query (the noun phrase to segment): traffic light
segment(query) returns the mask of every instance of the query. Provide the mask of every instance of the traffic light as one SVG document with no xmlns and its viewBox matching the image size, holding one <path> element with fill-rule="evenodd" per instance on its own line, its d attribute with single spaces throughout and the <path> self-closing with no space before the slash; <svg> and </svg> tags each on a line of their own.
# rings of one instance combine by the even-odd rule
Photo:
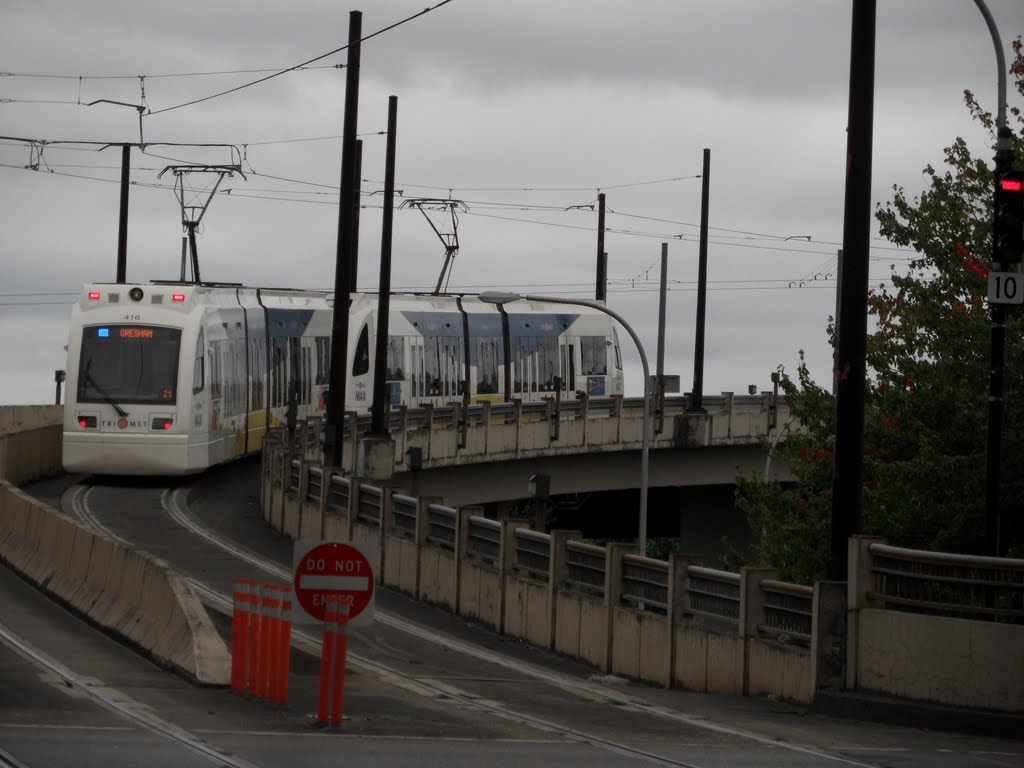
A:
<svg viewBox="0 0 1024 768">
<path fill-rule="evenodd" d="M 1024 257 L 1024 171 L 1010 171 L 997 176 L 994 199 L 993 261 L 1002 264 L 1020 263 Z"/>
</svg>

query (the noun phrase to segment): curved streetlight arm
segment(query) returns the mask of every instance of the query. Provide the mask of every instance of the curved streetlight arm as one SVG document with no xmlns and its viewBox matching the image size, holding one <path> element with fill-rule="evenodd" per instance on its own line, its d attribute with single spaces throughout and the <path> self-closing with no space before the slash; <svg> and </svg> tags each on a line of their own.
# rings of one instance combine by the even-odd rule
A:
<svg viewBox="0 0 1024 768">
<path fill-rule="evenodd" d="M 975 0 L 976 5 L 984 17 L 992 37 L 996 55 L 998 74 L 997 86 L 998 92 L 998 101 L 996 121 L 998 139 L 998 130 L 1006 127 L 1006 69 L 1000 34 L 993 18 L 984 0 Z"/>
<path fill-rule="evenodd" d="M 600 302 L 594 300 L 489 291 L 480 293 L 478 297 L 483 302 L 501 305 L 519 300 L 577 305 L 589 307 L 605 313 L 615 320 L 627 331 L 634 343 L 639 354 L 643 371 L 643 405 L 641 463 L 641 473 L 638 546 L 640 555 L 646 556 L 647 522 L 647 504 L 649 468 L 650 373 L 646 353 L 638 336 L 630 325 L 623 317 Z"/>
</svg>

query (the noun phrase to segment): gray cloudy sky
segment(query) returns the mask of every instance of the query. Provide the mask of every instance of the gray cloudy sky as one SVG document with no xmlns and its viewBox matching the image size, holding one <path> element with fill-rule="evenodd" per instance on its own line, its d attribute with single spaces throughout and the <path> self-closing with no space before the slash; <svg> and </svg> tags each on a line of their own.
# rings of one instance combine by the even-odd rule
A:
<svg viewBox="0 0 1024 768">
<path fill-rule="evenodd" d="M 702 150 L 712 150 L 705 393 L 765 388 L 779 363 L 792 368 L 804 348 L 819 382 L 831 378 L 825 325 L 835 306 L 836 251 L 842 240 L 851 3 L 832 0 L 633 0 L 456 0 L 363 44 L 359 123 L 364 144 L 363 195 L 382 188 L 388 95 L 398 96 L 397 186 L 408 197 L 449 197 L 466 201 L 449 291 L 505 290 L 593 298 L 598 191 L 608 195 L 609 304 L 636 328 L 655 366 L 661 242 L 669 242 L 667 372 L 681 374 L 684 390 L 692 385 Z M 247 177 L 226 179 L 206 215 L 199 240 L 203 279 L 323 289 L 333 287 L 344 85 L 344 52 L 254 87 L 181 109 L 162 110 L 246 83 L 268 73 L 213 74 L 289 67 L 344 45 L 351 10 L 362 10 L 364 36 L 423 10 L 423 0 L 382 0 L 349 6 L 324 0 L 181 0 L 165 3 L 118 0 L 6 0 L 0 34 L 0 134 L 49 141 L 139 141 L 139 120 L 131 108 L 84 103 L 104 99 L 143 103 L 145 154 L 133 149 L 128 268 L 130 281 L 175 278 L 179 271 L 181 227 L 171 174 L 157 175 L 172 162 L 232 162 L 226 150 L 157 146 L 158 142 L 228 143 L 240 147 Z M 0 360 L 0 403 L 52 402 L 54 369 L 63 368 L 69 309 L 83 282 L 115 279 L 120 150 L 83 145 L 47 145 L 37 172 L 24 167 L 37 159 L 23 143 L 0 140 Z M 996 58 L 983 17 L 972 0 L 879 0 L 877 29 L 873 201 L 888 200 L 894 183 L 917 192 L 926 163 L 941 164 L 941 149 L 959 134 L 984 157 L 992 157 L 988 136 L 969 121 L 961 94 L 966 87 L 995 110 Z M 393 288 L 432 290 L 443 263 L 443 248 L 422 214 L 408 208 L 395 212 Z M 359 289 L 377 286 L 381 215 L 379 195 L 363 196 Z M 1006 48 L 1024 29 L 1022 0 L 987 0 Z M 910 255 L 876 239 L 872 252 L 871 283 L 877 284 Z M 638 357 L 624 334 L 628 395 L 641 393 Z"/>
</svg>

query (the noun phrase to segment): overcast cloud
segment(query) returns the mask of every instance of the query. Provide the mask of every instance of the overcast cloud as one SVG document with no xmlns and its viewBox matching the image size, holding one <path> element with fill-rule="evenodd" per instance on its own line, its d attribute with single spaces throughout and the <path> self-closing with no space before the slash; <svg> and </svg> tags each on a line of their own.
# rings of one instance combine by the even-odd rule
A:
<svg viewBox="0 0 1024 768">
<path fill-rule="evenodd" d="M 842 240 L 851 3 L 847 2 L 736 0 L 588 0 L 455 0 L 363 44 L 359 124 L 364 144 L 359 289 L 376 290 L 380 237 L 382 184 L 388 95 L 398 96 L 397 186 L 405 197 L 449 197 L 467 202 L 449 291 L 497 289 L 593 298 L 598 191 L 608 195 L 609 304 L 636 328 L 654 367 L 661 243 L 669 242 L 667 370 L 692 385 L 702 150 L 711 148 L 711 199 L 705 393 L 766 389 L 777 365 L 793 367 L 804 348 L 818 381 L 831 379 L 825 326 L 835 306 L 836 252 Z M 139 122 L 133 109 L 109 104 L 82 106 L 95 99 L 143 103 L 150 109 L 142 124 L 146 153 L 133 149 L 127 278 L 139 282 L 177 277 L 181 250 L 180 213 L 164 167 L 176 162 L 233 162 L 228 150 L 159 146 L 159 142 L 236 144 L 246 175 L 225 179 L 204 220 L 199 246 L 203 279 L 275 286 L 333 287 L 344 85 L 344 53 L 227 96 L 165 112 L 161 110 L 246 83 L 268 73 L 167 75 L 285 68 L 340 47 L 347 38 L 350 10 L 361 10 L 364 36 L 423 10 L 423 2 L 384 0 L 349 7 L 319 0 L 153 3 L 122 0 L 6 0 L 0 47 L 0 134 L 46 141 L 139 141 Z M 0 309 L 1 403 L 52 403 L 54 369 L 63 369 L 69 309 L 83 283 L 115 277 L 120 151 L 51 144 L 40 159 L 23 143 L 0 140 Z M 881 0 L 878 4 L 873 180 L 873 201 L 889 200 L 894 183 L 913 193 L 922 186 L 921 169 L 959 134 L 985 159 L 992 156 L 988 135 L 970 121 L 963 103 L 964 88 L 995 109 L 996 59 L 985 22 L 972 0 Z M 443 263 L 443 247 L 420 213 L 404 208 L 395 215 L 393 288 L 432 290 Z M 1024 2 L 987 0 L 1006 48 L 1024 29 Z M 910 255 L 876 239 L 872 252 L 871 281 L 875 286 Z M 641 393 L 638 357 L 623 333 L 629 395 Z"/>
</svg>

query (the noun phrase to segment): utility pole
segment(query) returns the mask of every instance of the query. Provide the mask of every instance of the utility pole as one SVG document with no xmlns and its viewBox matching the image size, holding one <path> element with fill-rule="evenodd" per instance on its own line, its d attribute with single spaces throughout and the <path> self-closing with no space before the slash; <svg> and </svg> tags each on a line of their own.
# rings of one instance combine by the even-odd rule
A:
<svg viewBox="0 0 1024 768">
<path fill-rule="evenodd" d="M 361 36 L 361 11 L 351 11 L 348 41 L 346 86 L 342 151 L 341 184 L 330 363 L 330 382 L 326 407 L 324 464 L 329 467 L 341 467 L 343 455 L 342 429 L 347 381 L 347 359 L 350 301 L 352 289 L 352 264 L 354 220 L 356 147 Z"/>
<path fill-rule="evenodd" d="M 391 95 L 389 99 L 383 211 L 382 220 L 381 251 L 378 302 L 377 337 L 375 347 L 374 378 L 371 416 L 372 420 L 371 433 L 379 436 L 387 432 L 385 417 L 387 390 L 386 374 L 391 285 L 391 267 L 395 179 L 395 167 L 397 112 L 397 96 Z"/>
<path fill-rule="evenodd" d="M 607 255 L 604 250 L 606 201 L 605 193 L 598 193 L 598 224 L 596 280 L 595 300 L 605 302 L 607 293 Z"/>
<path fill-rule="evenodd" d="M 703 384 L 706 311 L 707 275 L 710 166 L 710 149 L 706 147 L 703 151 L 701 216 L 699 254 L 697 308 L 694 359 L 694 380 L 688 409 L 694 411 L 703 411 Z"/>
<path fill-rule="evenodd" d="M 1006 305 L 992 300 L 990 295 L 991 314 L 990 363 L 986 460 L 984 546 L 984 555 L 996 557 L 1000 555 L 999 518 L 1002 425 L 1003 415 Z M 1006 68 L 1000 36 L 993 18 L 983 0 L 974 1 L 984 17 L 990 32 L 996 53 L 997 81 L 996 152 L 994 158 L 994 172 L 992 273 L 999 273 L 1014 261 L 1020 262 L 1021 253 L 1005 253 L 1000 242 L 1006 222 L 1001 220 L 1001 184 L 1003 176 L 1012 170 L 1014 158 L 1011 141 L 1012 134 L 1006 123 Z M 1018 220 L 1014 226 L 1021 226 Z"/>
<path fill-rule="evenodd" d="M 126 281 L 128 210 L 130 179 L 130 144 L 123 144 L 122 149 L 122 163 L 121 174 L 117 259 L 116 282 L 123 285 Z"/>
<path fill-rule="evenodd" d="M 833 462 L 831 536 L 828 578 L 843 582 L 848 576 L 848 538 L 861 530 L 866 369 L 867 307 L 871 213 L 871 178 L 876 1 L 872 0 L 853 0 L 847 149 L 842 266 L 839 279 L 841 287 L 837 351 L 835 452 Z"/>
</svg>

